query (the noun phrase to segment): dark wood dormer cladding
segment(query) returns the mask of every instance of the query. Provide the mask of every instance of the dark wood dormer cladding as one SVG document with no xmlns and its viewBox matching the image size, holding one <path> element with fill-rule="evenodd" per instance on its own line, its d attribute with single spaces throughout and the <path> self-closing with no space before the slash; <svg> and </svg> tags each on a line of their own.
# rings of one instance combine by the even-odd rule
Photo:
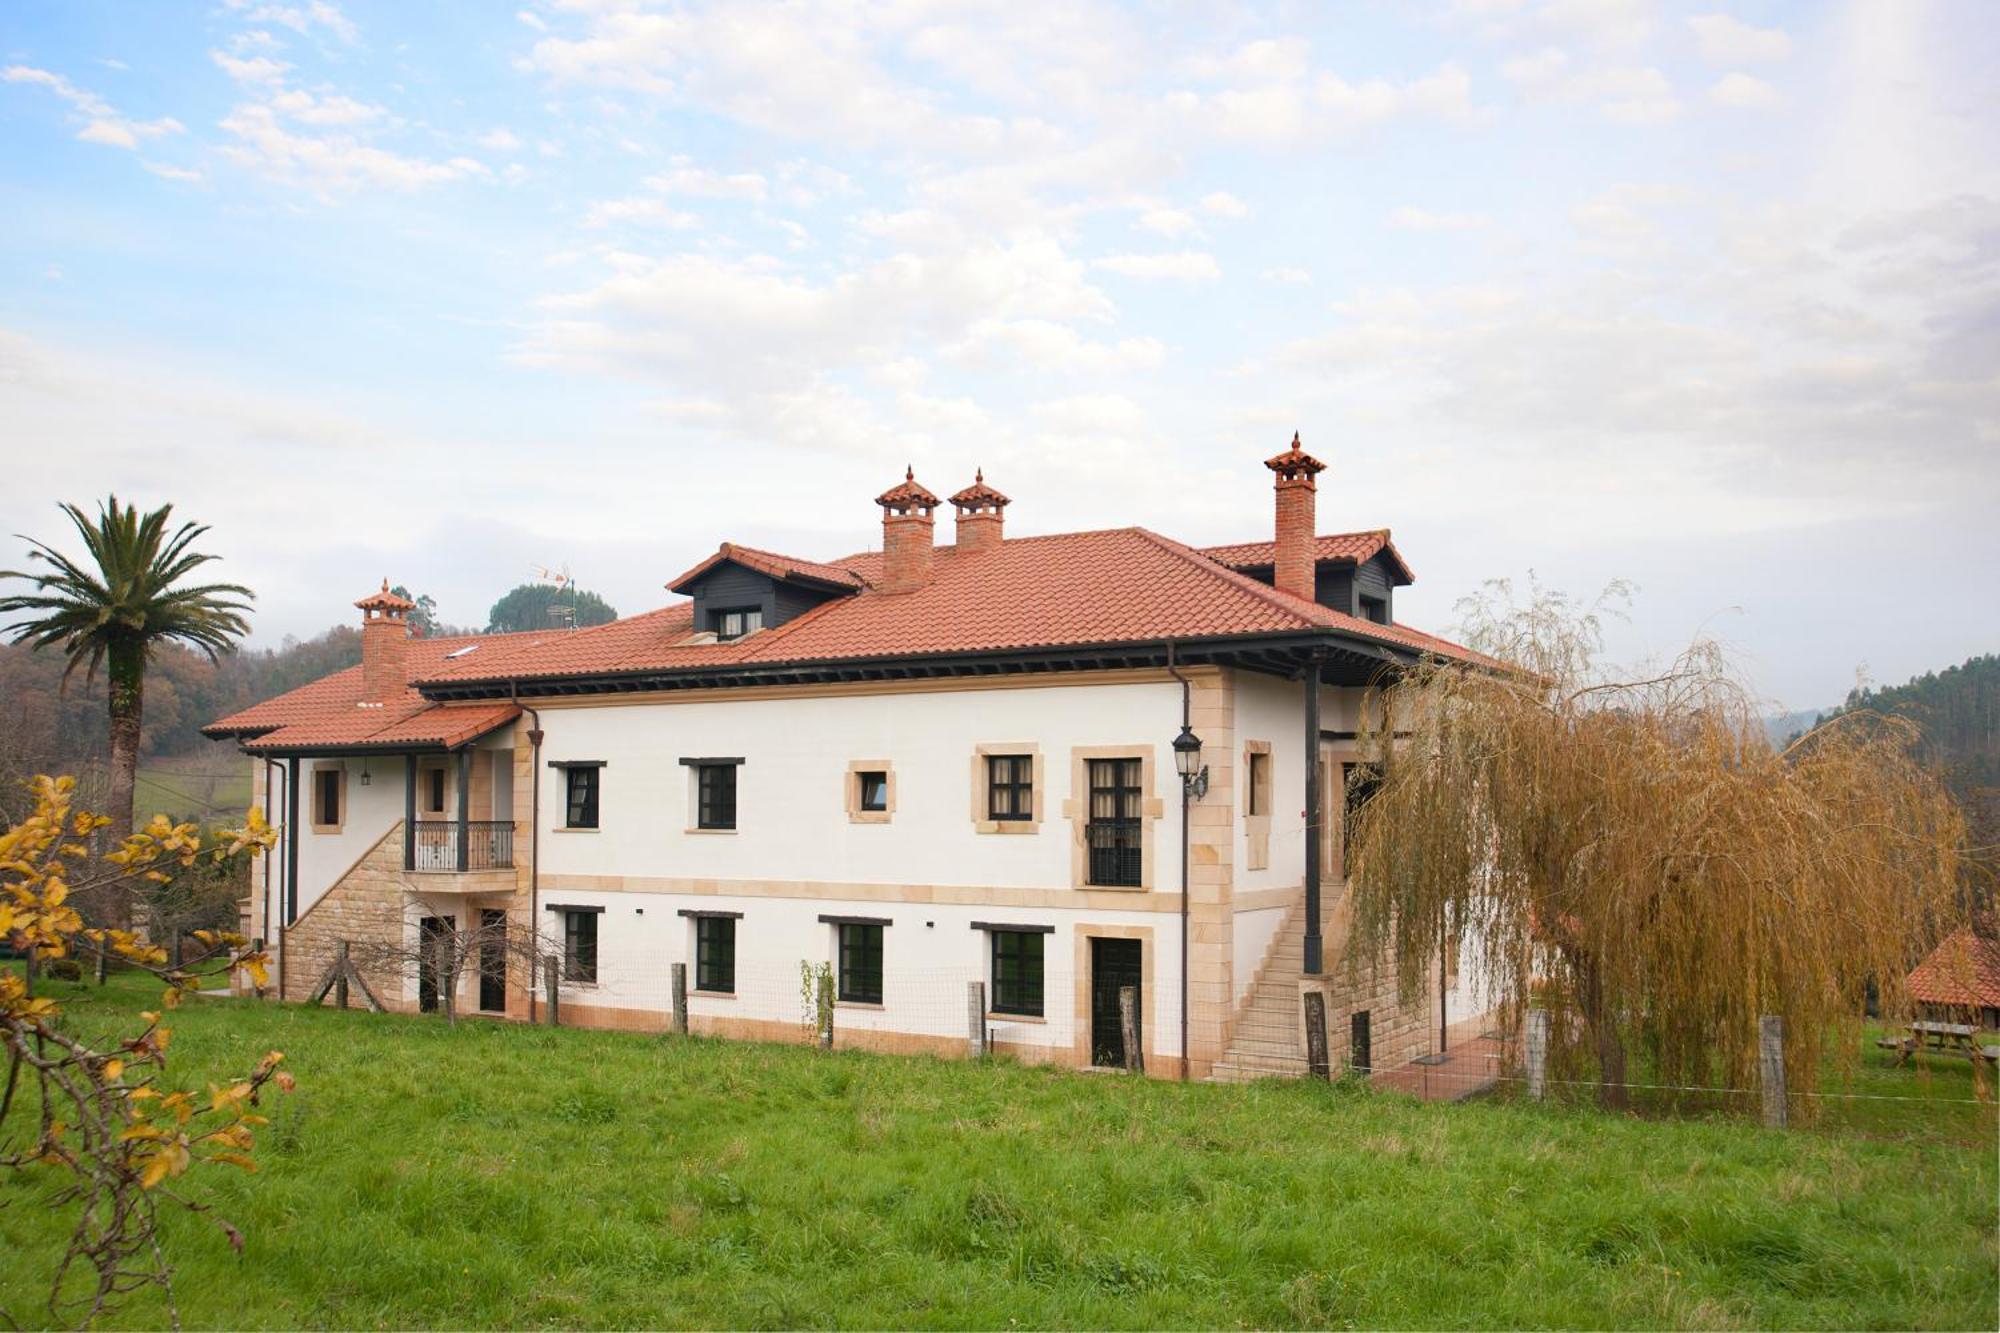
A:
<svg viewBox="0 0 2000 1333">
<path fill-rule="evenodd" d="M 1395 586 L 1407 582 L 1384 555 L 1378 554 L 1358 565 L 1345 562 L 1322 561 L 1316 566 L 1315 601 L 1332 609 L 1378 623 L 1393 623 L 1393 599 Z"/>
<path fill-rule="evenodd" d="M 671 584 L 670 589 L 693 599 L 693 629 L 729 640 L 781 625 L 834 598 L 854 593 L 862 586 L 859 578 L 835 567 L 809 566 L 767 553 L 725 545 L 717 554 Z"/>
</svg>

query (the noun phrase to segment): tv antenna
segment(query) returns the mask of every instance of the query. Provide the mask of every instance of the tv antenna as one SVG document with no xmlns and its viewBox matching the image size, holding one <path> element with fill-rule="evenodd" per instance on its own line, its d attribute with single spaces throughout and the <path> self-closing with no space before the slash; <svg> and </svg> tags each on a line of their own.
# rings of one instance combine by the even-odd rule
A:
<svg viewBox="0 0 2000 1333">
<path fill-rule="evenodd" d="M 569 566 L 565 563 L 558 568 L 531 566 L 540 582 L 552 585 L 556 590 L 556 596 L 548 607 L 548 616 L 555 626 L 567 629 L 575 629 L 577 612 L 576 597 L 576 585 Z M 567 605 L 562 601 L 563 591 L 568 591 L 570 595 Z"/>
</svg>

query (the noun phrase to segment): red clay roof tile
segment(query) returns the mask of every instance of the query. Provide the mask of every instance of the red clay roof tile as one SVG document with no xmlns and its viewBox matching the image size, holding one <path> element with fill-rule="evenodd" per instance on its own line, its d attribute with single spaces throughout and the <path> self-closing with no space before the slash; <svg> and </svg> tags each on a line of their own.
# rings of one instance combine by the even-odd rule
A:
<svg viewBox="0 0 2000 1333">
<path fill-rule="evenodd" d="M 1946 939 L 1909 974 L 1906 983 L 1911 997 L 1922 1003 L 1945 1006 L 2000 1007 L 2000 941 L 1962 928 Z"/>
</svg>

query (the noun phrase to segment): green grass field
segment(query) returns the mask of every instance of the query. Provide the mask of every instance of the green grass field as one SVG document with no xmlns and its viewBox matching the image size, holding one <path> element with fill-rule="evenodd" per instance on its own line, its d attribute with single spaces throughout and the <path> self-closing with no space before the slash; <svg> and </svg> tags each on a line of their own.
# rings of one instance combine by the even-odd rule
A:
<svg viewBox="0 0 2000 1333">
<path fill-rule="evenodd" d="M 174 1017 L 176 1076 L 198 1085 L 282 1048 L 299 1090 L 272 1103 L 256 1177 L 216 1169 L 205 1192 L 248 1236 L 238 1257 L 210 1219 L 179 1217 L 170 1230 L 183 1318 L 204 1327 L 552 1326 L 1720 1326 L 1993 1328 L 1999 1299 L 1994 1112 L 1944 1101 L 1970 1092 L 1969 1076 L 1948 1068 L 1876 1087 L 1928 1087 L 1941 1104 L 1893 1121 L 1780 1133 L 1725 1120 L 1646 1120 L 1502 1101 L 1433 1107 L 1335 1085 L 1189 1086 L 992 1065 L 467 1022 L 195 1000 Z M 35 1325 L 61 1219 L 43 1206 L 47 1184 L 16 1177 L 0 1186 L 0 1308 Z M 103 996 L 55 983 L 84 1031 L 155 997 L 128 977 Z M 157 1298 L 139 1297 L 113 1322 L 157 1326 Z"/>
</svg>

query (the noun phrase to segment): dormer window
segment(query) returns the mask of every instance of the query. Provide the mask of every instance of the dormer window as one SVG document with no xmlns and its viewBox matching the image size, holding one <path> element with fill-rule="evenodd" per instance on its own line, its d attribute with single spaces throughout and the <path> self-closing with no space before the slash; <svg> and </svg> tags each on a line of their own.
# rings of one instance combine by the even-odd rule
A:
<svg viewBox="0 0 2000 1333">
<path fill-rule="evenodd" d="M 1380 624 L 1389 624 L 1389 613 L 1387 603 L 1384 599 L 1363 595 L 1359 599 L 1360 614 L 1363 619 Z"/>
<path fill-rule="evenodd" d="M 718 640 L 726 641 L 737 639 L 763 628 L 764 620 L 762 608 L 732 608 L 715 612 L 715 632 Z"/>
</svg>

